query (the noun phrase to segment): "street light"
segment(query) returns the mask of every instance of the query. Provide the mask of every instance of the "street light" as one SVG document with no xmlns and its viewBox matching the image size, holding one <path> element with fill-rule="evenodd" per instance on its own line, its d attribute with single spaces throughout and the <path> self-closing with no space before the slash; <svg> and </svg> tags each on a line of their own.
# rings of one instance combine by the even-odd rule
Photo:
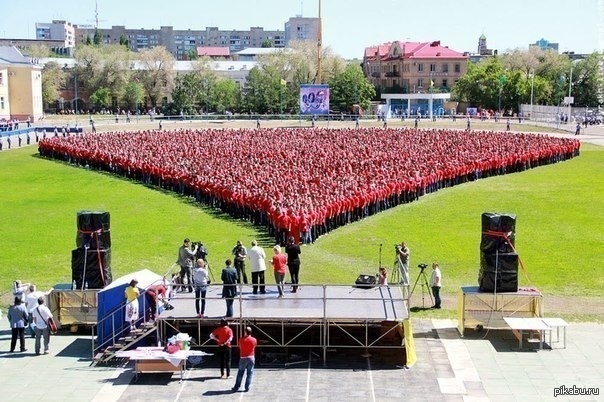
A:
<svg viewBox="0 0 604 402">
<path fill-rule="evenodd" d="M 533 103 L 534 83 L 534 75 L 535 77 L 534 69 L 532 69 L 530 74 L 531 76 L 531 85 L 530 104 L 530 119 L 533 120 Z"/>
</svg>

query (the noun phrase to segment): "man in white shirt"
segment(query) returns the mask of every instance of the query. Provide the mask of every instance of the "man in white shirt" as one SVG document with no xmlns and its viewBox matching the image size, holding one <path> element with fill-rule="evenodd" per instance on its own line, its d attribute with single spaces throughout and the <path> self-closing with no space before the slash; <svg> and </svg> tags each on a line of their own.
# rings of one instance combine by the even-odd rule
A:
<svg viewBox="0 0 604 402">
<path fill-rule="evenodd" d="M 27 310 L 29 314 L 29 318 L 30 328 L 32 335 L 32 337 L 35 337 L 35 325 L 33 321 L 33 315 L 32 317 L 33 309 L 38 306 L 38 299 L 45 296 L 44 292 L 37 291 L 35 285 L 29 285 L 29 291 L 25 298 L 25 305 Z"/>
<path fill-rule="evenodd" d="M 48 326 L 48 320 L 54 318 L 51 312 L 44 304 L 44 297 L 38 297 L 38 306 L 32 309 L 33 320 L 36 325 L 36 329 L 35 348 L 36 355 L 40 355 L 40 344 L 42 335 L 44 339 L 44 354 L 49 354 L 50 329 Z"/>
<path fill-rule="evenodd" d="M 440 291 L 442 284 L 441 272 L 439 268 L 439 264 L 435 262 L 432 265 L 433 271 L 431 275 L 430 285 L 431 285 L 433 296 L 436 304 L 432 307 L 436 309 L 441 309 L 441 304 Z"/>
<path fill-rule="evenodd" d="M 266 256 L 264 251 L 262 247 L 258 246 L 256 240 L 251 241 L 251 246 L 252 246 L 248 252 L 248 256 L 250 268 L 252 274 L 253 294 L 257 294 L 258 290 L 258 283 L 259 285 L 261 295 L 266 293 L 265 288 L 265 277 L 266 265 L 265 260 Z"/>
</svg>

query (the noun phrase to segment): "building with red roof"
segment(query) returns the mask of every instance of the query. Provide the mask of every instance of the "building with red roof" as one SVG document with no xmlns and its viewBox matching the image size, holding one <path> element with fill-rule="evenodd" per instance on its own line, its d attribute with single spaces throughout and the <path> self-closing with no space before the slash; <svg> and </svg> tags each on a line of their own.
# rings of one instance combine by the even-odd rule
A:
<svg viewBox="0 0 604 402">
<path fill-rule="evenodd" d="M 363 66 L 365 74 L 373 85 L 383 93 L 416 93 L 429 92 L 430 88 L 434 88 L 441 92 L 449 92 L 452 86 L 467 70 L 468 56 L 442 45 L 440 41 L 426 42 L 411 42 L 395 41 L 365 48 L 363 60 Z"/>
<path fill-rule="evenodd" d="M 196 48 L 198 57 L 204 57 L 206 56 L 213 60 L 232 60 L 229 47 L 227 46 L 200 46 Z"/>
</svg>

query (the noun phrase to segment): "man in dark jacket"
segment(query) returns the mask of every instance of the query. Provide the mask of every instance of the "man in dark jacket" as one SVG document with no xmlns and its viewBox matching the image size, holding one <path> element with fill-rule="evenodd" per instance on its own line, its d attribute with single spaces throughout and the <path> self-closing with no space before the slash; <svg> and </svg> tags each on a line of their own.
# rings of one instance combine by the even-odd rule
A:
<svg viewBox="0 0 604 402">
<path fill-rule="evenodd" d="M 236 286 L 237 282 L 237 272 L 232 265 L 232 261 L 228 258 L 225 262 L 226 267 L 222 270 L 221 279 L 224 285 L 222 291 L 222 297 L 226 299 L 226 305 L 227 309 L 225 317 L 233 317 L 233 302 L 237 292 Z"/>
</svg>

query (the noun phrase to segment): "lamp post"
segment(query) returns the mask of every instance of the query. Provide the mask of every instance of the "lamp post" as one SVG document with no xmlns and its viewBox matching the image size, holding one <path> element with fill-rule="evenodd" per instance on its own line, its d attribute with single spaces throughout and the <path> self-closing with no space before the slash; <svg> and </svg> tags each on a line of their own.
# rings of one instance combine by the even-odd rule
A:
<svg viewBox="0 0 604 402">
<path fill-rule="evenodd" d="M 499 85 L 498 104 L 498 111 L 501 116 L 501 95 L 503 84 L 504 84 L 506 80 L 505 76 L 501 75 L 503 76 L 499 76 Z"/>
<path fill-rule="evenodd" d="M 531 84 L 530 103 L 530 119 L 533 120 L 533 103 L 534 85 L 534 78 L 535 72 L 534 74 L 534 69 L 532 69 L 531 76 Z"/>
<path fill-rule="evenodd" d="M 206 118 L 209 114 L 209 89 L 208 78 L 206 77 L 205 76 L 206 94 Z"/>
<path fill-rule="evenodd" d="M 568 98 L 568 118 L 570 119 L 572 112 L 571 105 L 573 102 L 571 95 L 572 85 L 572 79 L 573 69 L 572 60 L 571 62 L 570 75 L 569 79 Z"/>
<path fill-rule="evenodd" d="M 76 130 L 77 128 L 78 108 L 78 94 L 77 77 L 77 73 L 75 69 L 73 71 L 74 75 L 74 79 L 75 99 L 75 120 Z"/>
</svg>

